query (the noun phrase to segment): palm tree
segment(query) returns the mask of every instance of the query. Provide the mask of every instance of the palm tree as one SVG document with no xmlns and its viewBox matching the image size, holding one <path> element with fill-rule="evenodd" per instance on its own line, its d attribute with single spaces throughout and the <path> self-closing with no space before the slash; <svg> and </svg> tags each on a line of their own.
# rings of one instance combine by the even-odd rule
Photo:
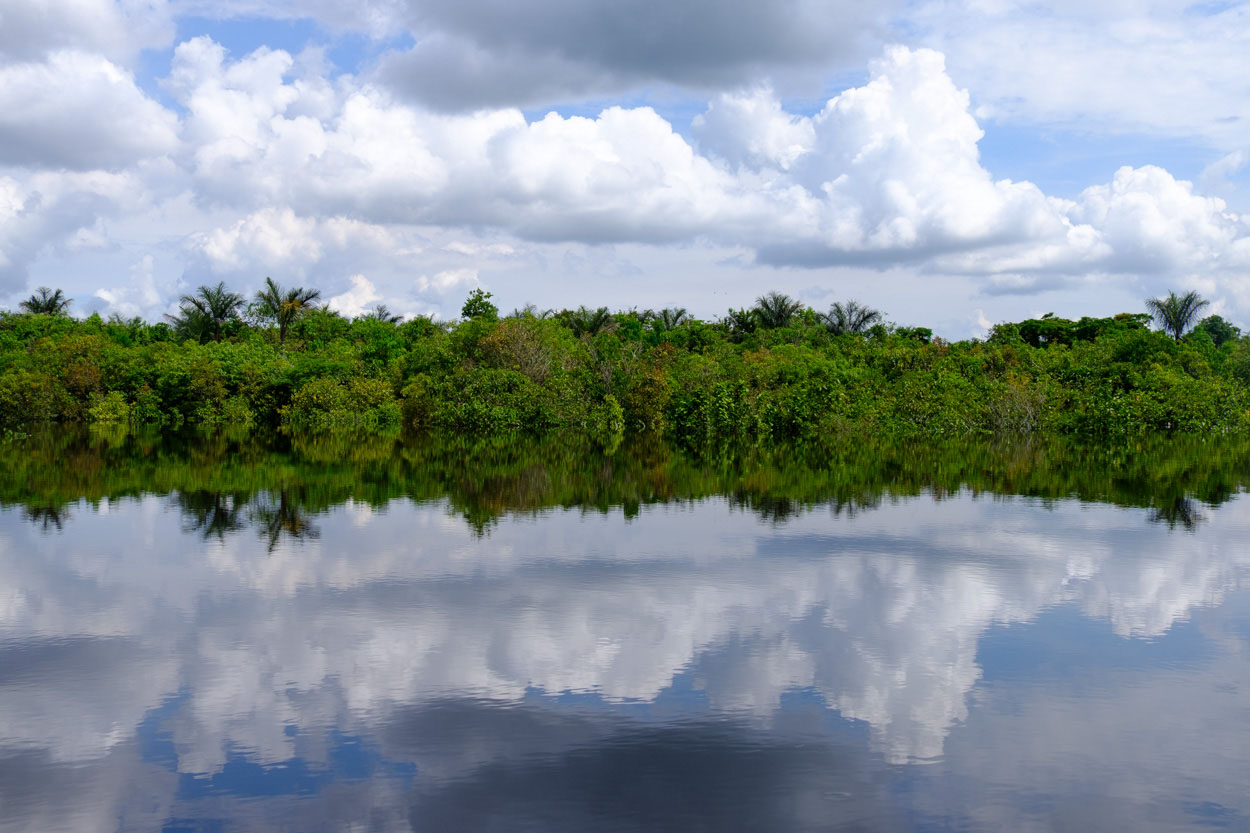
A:
<svg viewBox="0 0 1250 833">
<path fill-rule="evenodd" d="M 882 318 L 881 312 L 852 300 L 845 303 L 839 302 L 833 303 L 828 314 L 824 316 L 827 329 L 835 335 L 852 334 L 861 334 L 874 324 L 880 322 Z"/>
<path fill-rule="evenodd" d="M 1178 340 L 1195 321 L 1201 310 L 1209 305 L 1209 301 L 1201 298 L 1196 291 L 1192 290 L 1179 297 L 1175 292 L 1170 292 L 1166 298 L 1149 298 L 1145 300 L 1146 307 L 1164 330 Z"/>
<path fill-rule="evenodd" d="M 603 307 L 593 310 L 581 305 L 576 311 L 565 310 L 560 313 L 559 317 L 565 325 L 571 329 L 576 336 L 594 336 L 606 331 L 610 331 L 615 323 L 608 308 Z"/>
<path fill-rule="evenodd" d="M 395 324 L 401 323 L 403 319 L 402 315 L 391 313 L 385 304 L 378 304 L 369 312 L 360 317 L 365 320 L 376 320 L 384 323 Z"/>
<path fill-rule="evenodd" d="M 788 326 L 803 307 L 802 303 L 782 293 L 772 291 L 757 298 L 752 311 L 762 327 L 769 329 L 779 328 Z"/>
<path fill-rule="evenodd" d="M 272 554 L 284 535 L 297 541 L 319 538 L 319 531 L 311 522 L 297 498 L 291 498 L 286 489 L 280 489 L 275 502 L 273 493 L 259 497 L 255 502 L 253 516 L 258 523 L 262 537 L 267 540 L 268 552 Z"/>
<path fill-rule="evenodd" d="M 72 300 L 64 295 L 61 289 L 53 290 L 45 286 L 40 286 L 30 297 L 19 304 L 22 309 L 31 314 L 44 314 L 58 316 L 67 314 Z"/>
<path fill-rule="evenodd" d="M 206 324 L 215 341 L 220 343 L 222 336 L 222 324 L 237 317 L 246 300 L 242 295 L 228 291 L 223 281 L 218 283 L 215 287 L 201 286 L 194 295 L 184 295 L 180 298 L 182 315 L 173 319 L 176 325 L 183 319 L 196 319 Z"/>
<path fill-rule="evenodd" d="M 759 322 L 753 310 L 730 308 L 722 323 L 729 328 L 732 338 L 739 343 L 746 335 L 754 332 Z"/>
<path fill-rule="evenodd" d="M 655 324 L 659 325 L 659 329 L 664 332 L 674 329 L 691 320 L 685 308 L 667 308 L 661 310 L 657 313 L 653 314 L 652 320 Z"/>
<path fill-rule="evenodd" d="M 213 333 L 213 323 L 205 312 L 195 305 L 183 303 L 178 315 L 166 314 L 165 316 L 173 326 L 176 336 L 180 340 L 193 340 L 204 344 Z"/>
<path fill-rule="evenodd" d="M 266 277 L 265 287 L 256 294 L 256 308 L 260 315 L 275 322 L 279 329 L 279 344 L 284 344 L 288 328 L 309 309 L 311 304 L 320 297 L 320 291 L 315 289 L 295 288 L 284 290 L 269 277 Z"/>
</svg>

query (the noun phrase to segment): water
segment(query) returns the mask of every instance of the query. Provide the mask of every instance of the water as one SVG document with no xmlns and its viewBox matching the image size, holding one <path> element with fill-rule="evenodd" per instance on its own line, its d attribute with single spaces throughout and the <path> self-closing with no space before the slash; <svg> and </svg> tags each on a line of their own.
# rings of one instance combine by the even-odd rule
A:
<svg viewBox="0 0 1250 833">
<path fill-rule="evenodd" d="M 0 530 L 0 830 L 381 830 L 468 831 L 1107 830 L 1250 829 L 1250 516 L 1244 448 L 1176 445 L 1115 451 L 1048 447 L 885 450 L 696 460 L 662 449 L 478 448 L 389 441 L 261 448 L 242 441 L 198 440 L 185 447 L 127 437 L 36 439 L 6 446 Z"/>
</svg>

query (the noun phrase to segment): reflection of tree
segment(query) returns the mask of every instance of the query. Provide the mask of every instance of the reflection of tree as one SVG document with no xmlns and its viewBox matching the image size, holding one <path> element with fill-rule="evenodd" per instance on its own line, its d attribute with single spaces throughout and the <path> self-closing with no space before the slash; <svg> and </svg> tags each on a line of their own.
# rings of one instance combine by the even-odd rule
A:
<svg viewBox="0 0 1250 833">
<path fill-rule="evenodd" d="M 800 514 L 802 510 L 802 503 L 792 498 L 762 494 L 746 494 L 739 492 L 730 497 L 730 505 L 736 508 L 748 508 L 758 514 L 762 520 L 777 524 L 783 523 Z"/>
<path fill-rule="evenodd" d="M 831 438 L 827 444 L 719 446 L 702 454 L 671 447 L 655 436 L 631 439 L 622 449 L 608 452 L 589 441 L 560 436 L 543 440 L 435 435 L 234 435 L 218 431 L 193 435 L 129 433 L 118 446 L 102 440 L 98 432 L 58 430 L 0 446 L 0 505 L 28 505 L 27 517 L 49 530 L 60 528 L 74 503 L 155 493 L 176 495 L 189 531 L 203 531 L 206 538 L 221 538 L 255 523 L 275 544 L 282 535 L 305 539 L 316 534 L 306 519 L 353 499 L 378 506 L 403 496 L 416 501 L 443 500 L 480 535 L 507 513 L 533 514 L 558 507 L 636 515 L 649 505 L 727 496 L 732 505 L 779 524 L 806 512 L 830 510 L 838 516 L 873 510 L 884 501 L 927 494 L 939 499 L 966 491 L 1052 500 L 1076 499 L 1144 508 L 1156 522 L 1189 529 L 1205 520 L 1194 505 L 1219 506 L 1250 488 L 1250 439 L 1149 438 L 1133 446 L 1076 443 L 1051 436 L 1024 443 L 879 443 Z M 1176 495 L 1192 495 L 1191 503 L 1178 502 Z"/>
<path fill-rule="evenodd" d="M 1155 508 L 1150 517 L 1151 521 L 1155 523 L 1166 523 L 1169 529 L 1175 529 L 1179 524 L 1187 531 L 1193 532 L 1208 517 L 1198 510 L 1199 503 L 1190 497 L 1178 496 L 1164 502 Z"/>
<path fill-rule="evenodd" d="M 51 505 L 41 506 L 30 505 L 24 508 L 24 517 L 40 526 L 41 530 L 46 533 L 53 530 L 61 531 L 65 522 L 71 517 L 68 507 Z"/>
<path fill-rule="evenodd" d="M 212 538 L 223 539 L 226 534 L 243 529 L 247 525 L 243 512 L 248 502 L 246 493 L 230 494 L 214 491 L 188 491 L 176 493 L 175 500 L 183 514 L 183 527 L 185 531 L 202 531 L 205 540 Z"/>
<path fill-rule="evenodd" d="M 252 516 L 259 524 L 262 537 L 266 539 L 268 551 L 272 553 L 284 536 L 297 540 L 314 539 L 318 538 L 320 533 L 303 512 L 298 500 L 291 497 L 285 488 L 277 492 L 276 503 L 274 493 L 267 493 L 257 499 Z"/>
</svg>

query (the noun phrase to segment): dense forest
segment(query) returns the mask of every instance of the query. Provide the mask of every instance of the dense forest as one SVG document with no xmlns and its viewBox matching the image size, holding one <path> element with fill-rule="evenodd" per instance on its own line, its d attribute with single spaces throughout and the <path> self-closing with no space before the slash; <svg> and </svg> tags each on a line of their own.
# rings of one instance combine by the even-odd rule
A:
<svg viewBox="0 0 1250 833">
<path fill-rule="evenodd" d="M 127 424 L 172 430 L 190 425 L 393 432 L 403 429 L 445 429 L 464 435 L 577 434 L 609 447 L 626 434 L 650 434 L 693 448 L 730 441 L 964 437 L 1045 432 L 1096 438 L 1134 437 L 1144 432 L 1229 433 L 1250 428 L 1250 340 L 1218 316 L 1198 317 L 1206 302 L 1192 294 L 1147 300 L 1145 312 L 1076 320 L 1050 316 L 995 326 L 985 339 L 947 343 L 925 328 L 893 326 L 879 312 L 850 301 L 820 312 L 777 292 L 713 321 L 698 320 L 680 309 L 611 312 L 607 308 L 546 311 L 527 308 L 503 316 L 482 289 L 470 293 L 459 321 L 401 320 L 382 307 L 351 320 L 319 304 L 316 290 L 284 288 L 270 280 L 251 302 L 220 284 L 183 297 L 180 314 L 161 322 L 68 316 L 68 301 L 59 290 L 41 289 L 13 313 L 0 313 L 0 427 L 12 434 L 45 423 Z"/>
</svg>

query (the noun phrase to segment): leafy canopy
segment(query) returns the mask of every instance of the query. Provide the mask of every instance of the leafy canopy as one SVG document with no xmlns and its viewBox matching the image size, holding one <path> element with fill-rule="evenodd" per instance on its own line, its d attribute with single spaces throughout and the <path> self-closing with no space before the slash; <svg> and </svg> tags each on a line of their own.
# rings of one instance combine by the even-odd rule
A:
<svg viewBox="0 0 1250 833">
<path fill-rule="evenodd" d="M 54 290 L 45 286 L 41 286 L 27 299 L 21 302 L 19 306 L 28 313 L 61 316 L 67 314 L 73 299 L 66 297 L 61 289 Z"/>
<path fill-rule="evenodd" d="M 1202 299 L 1196 291 L 1192 290 L 1181 296 L 1172 291 L 1164 298 L 1148 298 L 1145 302 L 1146 307 L 1163 329 L 1177 340 L 1194 324 L 1201 310 L 1210 305 L 1208 300 Z"/>
</svg>

